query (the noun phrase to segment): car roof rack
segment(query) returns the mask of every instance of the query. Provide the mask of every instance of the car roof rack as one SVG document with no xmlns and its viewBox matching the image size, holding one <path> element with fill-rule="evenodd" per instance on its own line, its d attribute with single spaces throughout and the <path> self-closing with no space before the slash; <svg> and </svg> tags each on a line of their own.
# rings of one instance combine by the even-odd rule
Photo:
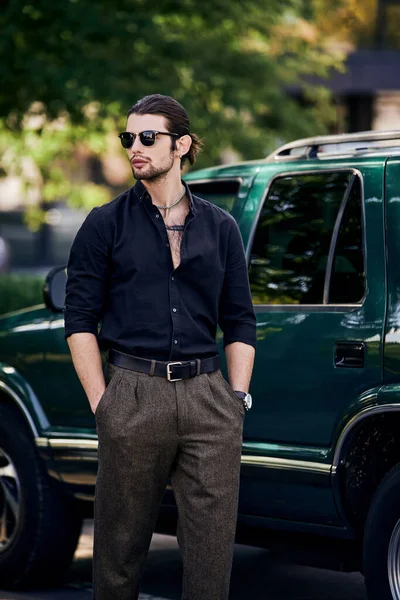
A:
<svg viewBox="0 0 400 600">
<path fill-rule="evenodd" d="M 334 157 L 343 157 L 373 153 L 391 150 L 395 150 L 400 151 L 400 130 L 393 130 L 391 131 L 370 131 L 345 134 L 323 136 L 300 139 L 282 146 L 266 157 L 267 162 L 313 159 L 320 159 Z"/>
</svg>

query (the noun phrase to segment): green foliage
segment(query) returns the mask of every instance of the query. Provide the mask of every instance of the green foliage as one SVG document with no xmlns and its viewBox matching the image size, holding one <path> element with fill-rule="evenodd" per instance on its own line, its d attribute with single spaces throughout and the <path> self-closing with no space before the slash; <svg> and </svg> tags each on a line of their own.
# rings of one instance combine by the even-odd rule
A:
<svg viewBox="0 0 400 600">
<path fill-rule="evenodd" d="M 27 196 L 34 188 L 39 192 L 41 202 L 50 202 L 61 199 L 67 199 L 70 206 L 89 209 L 110 200 L 112 195 L 107 187 L 90 182 L 73 181 L 70 174 L 79 167 L 79 151 L 83 150 L 86 155 L 99 156 L 107 149 L 107 135 L 112 126 L 108 120 L 103 120 L 100 131 L 91 126 L 89 119 L 85 127 L 83 124 L 73 124 L 67 116 L 49 122 L 40 111 L 31 110 L 24 116 L 26 123 L 19 131 L 10 130 L 0 119 L 0 163 L 3 173 L 19 177 L 25 186 Z M 44 221 L 45 211 L 36 204 L 28 203 L 25 221 L 31 230 L 38 230 Z M 36 125 L 39 120 L 40 126 Z"/>
<path fill-rule="evenodd" d="M 43 303 L 43 293 L 44 277 L 40 276 L 29 275 L 3 274 L 0 274 L 0 315 Z"/>
<path fill-rule="evenodd" d="M 320 36 L 313 23 L 304 21 L 305 0 L 243 0 L 239 3 L 228 0 L 188 0 L 151 2 L 147 0 L 66 0 L 52 3 L 47 0 L 10 0 L 0 19 L 0 53 L 8 59 L 0 62 L 2 90 L 0 97 L 0 117 L 3 121 L 0 137 L 0 148 L 5 142 L 13 148 L 17 163 L 22 154 L 28 154 L 37 166 L 45 186 L 43 192 L 45 199 L 64 196 L 84 205 L 89 194 L 76 201 L 80 190 L 73 190 L 65 179 L 60 161 L 68 162 L 76 145 L 82 143 L 100 156 L 105 150 L 106 133 L 124 128 L 126 112 L 134 102 L 144 95 L 157 92 L 174 96 L 188 111 L 194 131 L 205 140 L 205 148 L 196 165 L 200 167 L 219 162 L 223 149 L 230 148 L 247 159 L 265 156 L 281 141 L 304 135 L 323 133 L 333 119 L 329 95 L 318 90 L 307 95 L 308 103 L 300 107 L 285 91 L 286 85 L 298 85 L 300 77 L 308 74 L 324 76 L 332 66 L 340 65 L 340 59 L 326 44 L 326 36 Z M 6 160 L 1 156 L 2 169 L 7 172 Z M 39 113 L 27 120 L 26 114 Z"/>
</svg>

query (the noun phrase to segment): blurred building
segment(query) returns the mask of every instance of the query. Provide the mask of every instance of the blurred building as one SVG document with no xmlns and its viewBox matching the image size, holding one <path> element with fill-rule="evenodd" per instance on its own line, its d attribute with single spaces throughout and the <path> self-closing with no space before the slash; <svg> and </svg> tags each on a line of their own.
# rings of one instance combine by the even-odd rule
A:
<svg viewBox="0 0 400 600">
<path fill-rule="evenodd" d="M 348 132 L 353 132 L 374 129 L 400 129 L 400 51 L 392 50 L 377 49 L 375 50 L 360 50 L 353 53 L 347 59 L 347 73 L 334 75 L 328 84 L 334 95 L 339 109 L 343 114 L 342 122 Z"/>
<path fill-rule="evenodd" d="M 322 82 L 333 91 L 338 110 L 337 133 L 345 131 L 352 132 L 367 130 L 388 129 L 400 129 L 400 37 L 392 34 L 393 26 L 396 21 L 400 27 L 400 0 L 378 0 L 374 33 L 368 47 L 357 49 L 349 54 L 346 65 L 346 72 L 334 74 L 328 82 Z"/>
</svg>

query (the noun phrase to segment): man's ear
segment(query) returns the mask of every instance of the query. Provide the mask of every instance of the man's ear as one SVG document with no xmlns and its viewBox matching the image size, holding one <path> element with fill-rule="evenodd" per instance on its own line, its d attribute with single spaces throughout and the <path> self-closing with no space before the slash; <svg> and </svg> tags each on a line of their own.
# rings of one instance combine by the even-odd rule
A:
<svg viewBox="0 0 400 600">
<path fill-rule="evenodd" d="M 188 134 L 183 136 L 177 140 L 177 147 L 178 153 L 181 157 L 187 154 L 188 153 L 192 143 L 192 139 L 190 135 L 189 136 Z"/>
</svg>

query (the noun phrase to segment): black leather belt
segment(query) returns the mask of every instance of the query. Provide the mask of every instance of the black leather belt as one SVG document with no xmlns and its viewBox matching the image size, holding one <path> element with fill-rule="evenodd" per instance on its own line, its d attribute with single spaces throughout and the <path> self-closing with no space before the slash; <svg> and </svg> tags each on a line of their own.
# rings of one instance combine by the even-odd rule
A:
<svg viewBox="0 0 400 600">
<path fill-rule="evenodd" d="M 115 349 L 109 349 L 108 361 L 113 364 L 120 367 L 148 374 L 151 376 L 157 376 L 166 377 L 170 382 L 193 377 L 200 374 L 214 371 L 221 367 L 221 358 L 219 354 L 208 358 L 183 361 L 158 361 L 134 356 Z"/>
</svg>

